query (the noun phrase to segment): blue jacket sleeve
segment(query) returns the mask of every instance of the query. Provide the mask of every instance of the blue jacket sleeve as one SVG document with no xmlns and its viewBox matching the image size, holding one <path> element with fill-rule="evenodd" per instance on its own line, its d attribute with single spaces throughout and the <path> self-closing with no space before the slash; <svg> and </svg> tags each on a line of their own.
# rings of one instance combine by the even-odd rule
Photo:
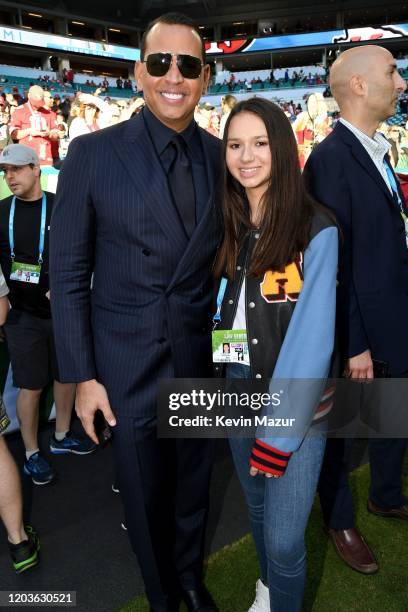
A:
<svg viewBox="0 0 408 612">
<path fill-rule="evenodd" d="M 293 453 L 300 445 L 304 434 L 308 428 L 321 398 L 329 371 L 334 346 L 335 326 L 337 260 L 338 252 L 338 233 L 336 227 L 330 227 L 320 231 L 312 240 L 304 254 L 304 283 L 280 351 L 269 389 L 270 394 L 280 393 L 280 404 L 275 408 L 270 407 L 273 418 L 295 418 L 294 435 L 289 437 L 270 437 L 269 433 L 265 436 L 263 428 L 259 428 L 257 437 L 260 442 L 283 453 Z"/>
</svg>

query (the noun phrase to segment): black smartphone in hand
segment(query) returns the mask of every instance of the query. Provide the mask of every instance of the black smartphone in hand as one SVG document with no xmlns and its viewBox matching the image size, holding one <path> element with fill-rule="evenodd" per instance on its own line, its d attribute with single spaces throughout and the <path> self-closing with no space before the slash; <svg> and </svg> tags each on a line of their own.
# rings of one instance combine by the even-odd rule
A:
<svg viewBox="0 0 408 612">
<path fill-rule="evenodd" d="M 109 425 L 106 420 L 101 410 L 97 410 L 94 417 L 94 427 L 96 435 L 98 439 L 99 445 L 101 448 L 105 447 L 112 437 L 112 434 Z"/>
<path fill-rule="evenodd" d="M 389 374 L 389 366 L 388 362 L 383 361 L 374 359 L 372 360 L 373 366 L 374 379 L 375 378 L 387 378 Z"/>
</svg>

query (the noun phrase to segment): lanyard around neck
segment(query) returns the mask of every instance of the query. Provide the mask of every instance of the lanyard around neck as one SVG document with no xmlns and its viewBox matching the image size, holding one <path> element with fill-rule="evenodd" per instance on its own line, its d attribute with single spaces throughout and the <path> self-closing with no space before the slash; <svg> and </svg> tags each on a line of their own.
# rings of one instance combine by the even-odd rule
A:
<svg viewBox="0 0 408 612">
<path fill-rule="evenodd" d="M 37 116 L 41 114 L 39 110 L 37 109 L 33 109 L 33 108 L 30 102 L 28 100 L 28 103 L 27 103 L 29 107 L 31 116 Z"/>
<path fill-rule="evenodd" d="M 41 220 L 40 234 L 39 245 L 39 250 L 38 263 L 41 265 L 43 262 L 43 256 L 45 237 L 46 213 L 46 195 L 43 191 L 42 197 Z M 14 222 L 15 208 L 16 196 L 14 196 L 12 200 L 10 209 L 9 218 L 9 240 L 11 256 L 13 262 L 15 258 L 14 247 Z"/>
<path fill-rule="evenodd" d="M 214 324 L 220 323 L 221 319 L 221 308 L 227 285 L 227 280 L 224 276 L 221 280 L 219 289 L 217 297 L 217 308 L 216 312 L 213 317 L 213 320 Z"/>
<path fill-rule="evenodd" d="M 402 213 L 405 213 L 405 211 L 403 203 L 399 194 L 397 183 L 395 176 L 393 172 L 387 162 L 384 159 L 384 165 L 390 185 L 391 188 L 393 193 L 396 197 L 400 208 Z"/>
</svg>

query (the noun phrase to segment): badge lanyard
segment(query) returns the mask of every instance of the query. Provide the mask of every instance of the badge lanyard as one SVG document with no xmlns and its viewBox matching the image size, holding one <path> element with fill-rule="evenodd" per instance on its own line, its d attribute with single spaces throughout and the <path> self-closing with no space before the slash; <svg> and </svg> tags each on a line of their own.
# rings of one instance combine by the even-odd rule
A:
<svg viewBox="0 0 408 612">
<path fill-rule="evenodd" d="M 396 196 L 400 210 L 401 215 L 404 222 L 405 228 L 405 235 L 407 247 L 408 249 L 408 219 L 407 212 L 399 194 L 397 183 L 396 179 L 393 172 L 384 159 L 384 164 L 389 182 L 393 193 Z"/>
<path fill-rule="evenodd" d="M 227 279 L 223 277 L 221 280 L 219 289 L 217 297 L 217 308 L 216 312 L 213 317 L 214 329 L 221 320 L 221 315 L 220 317 L 222 304 L 224 297 L 225 293 L 227 284 Z"/>
<path fill-rule="evenodd" d="M 45 236 L 46 216 L 46 196 L 43 192 L 42 199 L 41 222 L 40 232 L 39 249 L 38 263 L 40 266 L 43 262 L 43 256 Z M 14 196 L 12 200 L 9 217 L 9 240 L 12 263 L 15 259 L 14 246 L 14 220 L 15 208 L 16 196 Z"/>
<path fill-rule="evenodd" d="M 386 170 L 387 176 L 390 183 L 391 188 L 393 192 L 397 198 L 399 207 L 400 207 L 402 213 L 405 214 L 405 212 L 403 204 L 400 197 L 396 180 L 394 174 L 388 164 L 384 161 L 384 165 Z"/>
<path fill-rule="evenodd" d="M 246 329 L 216 330 L 218 324 L 221 320 L 221 309 L 227 285 L 227 279 L 222 277 L 217 297 L 217 310 L 213 317 L 212 345 L 213 359 L 214 363 L 230 364 L 235 363 L 242 365 L 249 366 L 250 362 Z"/>
<path fill-rule="evenodd" d="M 35 120 L 31 122 L 32 127 L 40 131 L 42 130 L 42 117 L 41 115 L 38 111 L 34 111 L 29 101 L 28 104 L 30 111 L 30 119 L 32 118 Z M 30 136 L 30 140 L 32 140 L 32 136 Z"/>
</svg>

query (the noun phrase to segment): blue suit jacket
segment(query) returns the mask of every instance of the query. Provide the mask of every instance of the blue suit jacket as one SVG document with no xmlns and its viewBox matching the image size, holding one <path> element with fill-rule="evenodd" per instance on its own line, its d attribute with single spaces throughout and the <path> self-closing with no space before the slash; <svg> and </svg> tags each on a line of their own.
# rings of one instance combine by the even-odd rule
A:
<svg viewBox="0 0 408 612">
<path fill-rule="evenodd" d="M 61 381 L 77 382 L 95 378 L 106 386 L 114 413 L 131 416 L 155 414 L 156 406 L 156 384 L 159 377 L 206 377 L 211 361 L 209 323 L 211 303 L 211 269 L 220 234 L 218 216 L 212 196 L 192 236 L 188 240 L 170 195 L 166 176 L 160 164 L 145 126 L 144 117 L 140 115 L 126 122 L 73 140 L 61 171 L 51 224 L 50 262 L 51 303 Z M 214 185 L 220 165 L 220 141 L 200 129 L 210 190 Z"/>
<path fill-rule="evenodd" d="M 397 375 L 408 370 L 408 327 L 406 320 L 408 309 L 408 253 L 406 245 L 404 226 L 398 206 L 378 170 L 363 146 L 348 128 L 338 123 L 333 131 L 312 153 L 306 165 L 305 176 L 310 191 L 316 199 L 331 209 L 336 215 L 343 235 L 340 239 L 338 302 L 339 341 L 345 357 L 352 357 L 370 348 L 373 358 L 389 362 L 391 374 Z"/>
</svg>

